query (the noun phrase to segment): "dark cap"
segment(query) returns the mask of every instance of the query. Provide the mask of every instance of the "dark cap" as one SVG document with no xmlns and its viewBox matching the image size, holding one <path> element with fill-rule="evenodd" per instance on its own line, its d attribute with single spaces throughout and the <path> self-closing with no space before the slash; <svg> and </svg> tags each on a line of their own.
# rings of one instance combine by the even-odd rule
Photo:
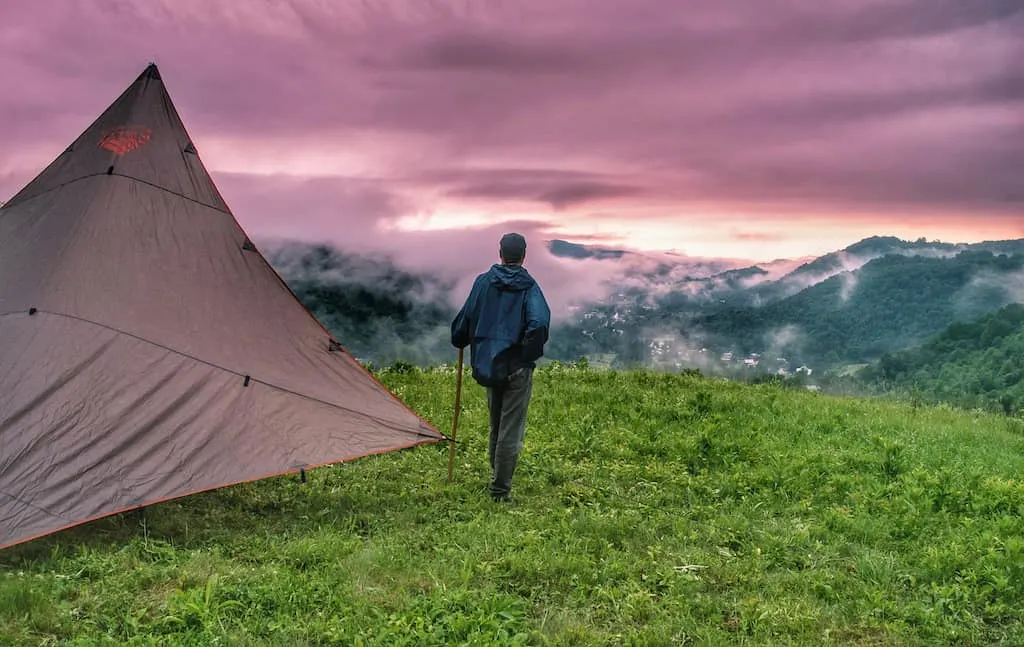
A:
<svg viewBox="0 0 1024 647">
<path fill-rule="evenodd" d="M 506 262 L 516 263 L 522 261 L 525 255 L 527 243 L 524 237 L 517 233 L 507 233 L 500 239 L 500 251 L 502 259 Z"/>
</svg>

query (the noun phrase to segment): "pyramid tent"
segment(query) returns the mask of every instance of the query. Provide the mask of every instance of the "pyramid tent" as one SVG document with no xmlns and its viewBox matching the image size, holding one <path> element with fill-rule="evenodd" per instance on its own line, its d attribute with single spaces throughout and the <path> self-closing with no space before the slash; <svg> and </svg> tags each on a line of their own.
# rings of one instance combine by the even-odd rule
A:
<svg viewBox="0 0 1024 647">
<path fill-rule="evenodd" d="M 173 105 L 156 66 L 151 64 L 81 136 L 0 210 L 0 548 L 118 512 L 219 487 L 445 439 L 368 373 L 299 301 L 248 238 L 211 181 Z"/>
</svg>

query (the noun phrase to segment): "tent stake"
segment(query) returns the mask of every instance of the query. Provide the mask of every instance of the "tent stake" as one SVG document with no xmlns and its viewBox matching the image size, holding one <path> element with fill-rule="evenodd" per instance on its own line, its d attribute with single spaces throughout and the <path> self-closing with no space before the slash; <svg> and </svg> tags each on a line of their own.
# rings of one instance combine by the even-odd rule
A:
<svg viewBox="0 0 1024 647">
<path fill-rule="evenodd" d="M 448 483 L 452 483 L 453 473 L 453 467 L 456 431 L 459 417 L 463 368 L 463 361 L 464 349 L 460 348 L 458 352 L 456 393 L 455 398 L 452 429 L 449 445 Z"/>
</svg>

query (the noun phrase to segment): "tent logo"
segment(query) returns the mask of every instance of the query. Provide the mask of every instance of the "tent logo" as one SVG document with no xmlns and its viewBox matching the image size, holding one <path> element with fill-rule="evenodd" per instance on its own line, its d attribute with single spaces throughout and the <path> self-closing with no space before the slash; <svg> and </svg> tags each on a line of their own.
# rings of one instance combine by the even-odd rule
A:
<svg viewBox="0 0 1024 647">
<path fill-rule="evenodd" d="M 111 151 L 121 156 L 144 145 L 150 140 L 152 132 L 148 127 L 127 125 L 117 127 L 104 133 L 99 143 L 100 147 Z"/>
</svg>

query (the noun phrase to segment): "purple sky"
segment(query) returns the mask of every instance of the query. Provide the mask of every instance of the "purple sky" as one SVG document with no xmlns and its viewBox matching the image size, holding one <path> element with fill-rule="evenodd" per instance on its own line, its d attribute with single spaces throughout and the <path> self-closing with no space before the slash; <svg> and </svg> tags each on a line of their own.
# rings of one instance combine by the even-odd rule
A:
<svg viewBox="0 0 1024 647">
<path fill-rule="evenodd" d="M 704 256 L 767 259 L 825 253 L 874 234 L 962 241 L 1024 236 L 1024 7 L 1020 0 L 675 0 L 349 0 L 235 1 L 219 0 L 38 0 L 0 4 L 0 199 L 9 197 L 70 143 L 147 65 L 155 60 L 205 163 L 240 221 L 255 236 L 322 237 L 352 248 L 394 249 L 431 262 L 492 260 L 499 232 L 516 226 L 536 242 L 553 236 Z"/>
</svg>

